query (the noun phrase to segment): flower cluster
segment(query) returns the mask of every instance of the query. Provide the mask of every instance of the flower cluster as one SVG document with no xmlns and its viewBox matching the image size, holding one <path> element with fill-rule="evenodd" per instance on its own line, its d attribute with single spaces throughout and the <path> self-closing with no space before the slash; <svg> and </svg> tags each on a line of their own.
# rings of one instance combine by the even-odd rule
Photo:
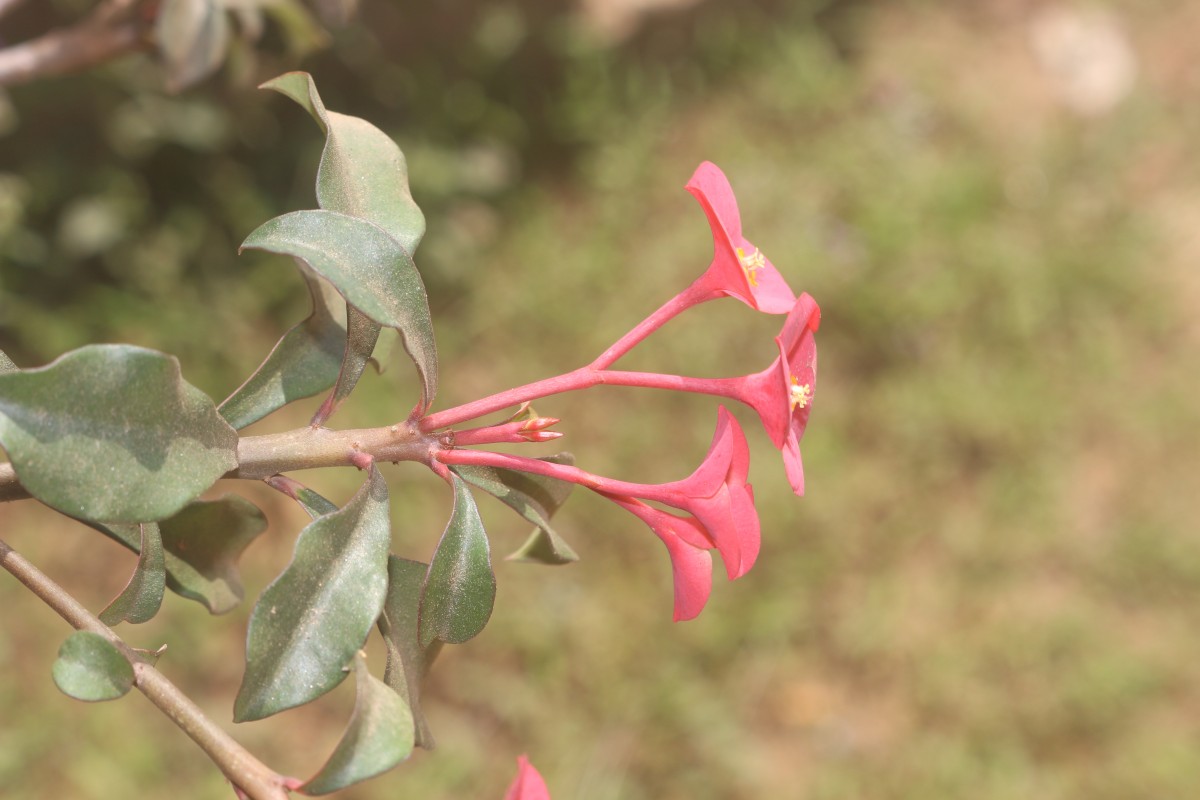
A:
<svg viewBox="0 0 1200 800">
<path fill-rule="evenodd" d="M 522 386 L 424 417 L 421 429 L 434 432 L 535 399 L 602 384 L 665 389 L 706 394 L 743 403 L 755 411 L 774 446 L 781 451 L 788 480 L 797 496 L 804 494 L 804 476 L 799 445 L 808 422 L 816 387 L 817 356 L 814 335 L 820 323 L 820 309 L 806 292 L 797 297 L 768 258 L 742 235 L 741 219 L 732 189 L 721 170 L 707 161 L 698 168 L 685 188 L 699 200 L 711 227 L 715 251 L 709 267 L 693 283 L 645 319 L 589 365 L 572 372 Z M 718 550 L 730 580 L 743 576 L 755 563 L 760 547 L 760 525 L 748 476 L 749 451 L 745 436 L 733 415 L 721 405 L 710 450 L 698 468 L 684 480 L 652 485 L 631 483 L 598 476 L 573 466 L 509 454 L 463 448 L 469 445 L 545 441 L 560 434 L 546 430 L 560 420 L 535 416 L 456 432 L 448 430 L 436 458 L 445 465 L 476 465 L 512 469 L 575 483 L 598 493 L 641 519 L 666 546 L 673 569 L 676 620 L 692 619 L 700 613 L 711 591 L 711 550 Z M 669 374 L 614 370 L 611 365 L 665 323 L 694 305 L 724 296 L 735 298 L 759 312 L 787 315 L 776 340 L 779 356 L 760 372 L 729 378 L 698 378 Z"/>
</svg>

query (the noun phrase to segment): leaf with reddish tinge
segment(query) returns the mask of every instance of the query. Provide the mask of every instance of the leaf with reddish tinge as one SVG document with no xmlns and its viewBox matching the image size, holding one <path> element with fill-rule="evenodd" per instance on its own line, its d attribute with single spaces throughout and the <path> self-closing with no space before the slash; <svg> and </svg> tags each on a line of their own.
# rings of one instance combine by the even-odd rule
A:
<svg viewBox="0 0 1200 800">
<path fill-rule="evenodd" d="M 332 392 L 317 411 L 310 423 L 313 427 L 323 425 L 349 395 L 356 385 L 370 359 L 381 331 L 381 327 L 353 306 L 347 308 L 347 333 L 344 353 L 339 373 Z"/>
</svg>

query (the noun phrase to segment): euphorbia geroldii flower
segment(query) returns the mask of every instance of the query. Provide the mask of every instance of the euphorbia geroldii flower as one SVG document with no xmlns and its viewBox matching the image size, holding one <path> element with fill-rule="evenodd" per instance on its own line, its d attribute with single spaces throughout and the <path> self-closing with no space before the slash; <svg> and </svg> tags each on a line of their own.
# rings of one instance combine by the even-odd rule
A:
<svg viewBox="0 0 1200 800">
<path fill-rule="evenodd" d="M 791 288 L 766 256 L 742 235 L 742 226 L 736 199 L 724 173 L 711 162 L 704 162 L 695 171 L 685 188 L 700 202 L 709 222 L 714 244 L 714 255 L 708 269 L 689 286 L 650 315 L 605 351 L 589 366 L 593 369 L 606 369 L 669 320 L 695 305 L 722 296 L 734 297 L 754 309 L 768 313 L 787 314 L 797 298 Z"/>
<path fill-rule="evenodd" d="M 814 334 L 820 325 L 820 310 L 814 299 L 805 292 L 796 302 L 776 340 L 780 355 L 766 371 L 746 378 L 745 401 L 755 408 L 775 446 L 781 450 L 790 484 L 797 495 L 804 495 L 804 478 L 799 444 L 808 422 L 816 386 L 817 354 Z"/>
<path fill-rule="evenodd" d="M 638 495 L 688 512 L 695 516 L 722 557 L 729 579 L 733 580 L 747 573 L 756 561 L 760 547 L 760 524 L 753 500 L 752 487 L 746 482 L 749 466 L 749 449 L 744 434 L 736 420 L 723 405 L 718 408 L 718 423 L 707 457 L 690 477 L 678 482 L 659 485 L 654 492 Z"/>
<path fill-rule="evenodd" d="M 518 769 L 517 774 L 507 791 L 504 800 L 550 800 L 548 789 L 541 775 L 531 764 L 524 754 L 518 757 Z"/>
<path fill-rule="evenodd" d="M 674 594 L 674 622 L 694 619 L 704 608 L 712 590 L 712 559 L 708 549 L 712 546 L 705 531 L 694 518 L 684 518 L 645 504 L 633 498 L 616 495 L 605 496 L 643 520 L 660 539 L 667 548 L 672 564 Z"/>
<path fill-rule="evenodd" d="M 743 236 L 740 215 L 734 194 L 727 178 L 719 168 L 710 162 L 703 162 L 685 187 L 699 201 L 709 221 L 714 241 L 714 259 L 706 272 L 697 282 L 714 293 L 735 297 L 753 308 L 768 313 L 788 314 L 795 301 L 795 295 L 784 279 L 762 252 Z"/>
<path fill-rule="evenodd" d="M 760 523 L 754 506 L 752 488 L 746 481 L 749 463 L 749 452 L 745 437 L 736 420 L 724 407 L 720 407 L 717 428 L 710 448 L 702 464 L 686 479 L 670 483 L 651 485 L 619 481 L 597 476 L 572 466 L 550 463 L 536 459 L 492 452 L 451 449 L 438 451 L 436 458 L 447 464 L 470 464 L 501 467 L 539 474 L 580 484 L 600 493 L 655 501 L 682 510 L 696 517 L 709 542 L 720 552 L 730 579 L 735 579 L 746 573 L 754 564 L 760 548 Z"/>
<path fill-rule="evenodd" d="M 735 378 L 698 378 L 650 373 L 603 370 L 594 374 L 594 383 L 662 389 L 708 394 L 733 399 L 746 404 L 756 411 L 773 443 L 782 452 L 789 480 L 796 494 L 803 495 L 804 482 L 799 445 L 809 418 L 815 388 L 817 357 L 814 334 L 820 323 L 820 310 L 813 298 L 806 293 L 797 299 L 776 340 L 780 355 L 762 372 Z"/>
</svg>

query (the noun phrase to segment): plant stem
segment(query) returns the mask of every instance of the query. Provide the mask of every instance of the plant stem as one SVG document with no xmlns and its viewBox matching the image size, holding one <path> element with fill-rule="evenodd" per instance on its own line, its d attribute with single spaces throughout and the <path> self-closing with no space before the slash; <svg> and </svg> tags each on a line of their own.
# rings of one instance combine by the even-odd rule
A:
<svg viewBox="0 0 1200 800">
<path fill-rule="evenodd" d="M 282 472 L 313 468 L 339 466 L 355 466 L 355 453 L 365 453 L 382 462 L 415 461 L 432 464 L 431 452 L 440 446 L 437 436 L 421 433 L 414 423 L 406 422 L 395 425 L 368 429 L 333 430 L 307 427 L 277 434 L 242 437 L 238 445 L 238 467 L 225 474 L 223 478 L 261 480 Z M 29 493 L 21 484 L 12 464 L 0 462 L 0 502 L 30 498 Z"/>
<path fill-rule="evenodd" d="M 604 494 L 649 499 L 677 506 L 678 488 L 686 484 L 686 479 L 662 484 L 640 484 L 602 477 L 570 465 L 552 463 L 538 459 L 510 454 L 485 451 L 452 449 L 441 451 L 437 457 L 442 463 L 477 466 L 491 466 L 537 474 L 577 484 Z"/>
<path fill-rule="evenodd" d="M 128 0 L 111 0 L 100 6 L 88 17 L 73 26 L 50 31 L 35 39 L 0 49 L 0 86 L 12 86 L 44 77 L 78 71 L 148 46 L 150 22 L 135 13 L 137 4 Z M 0 11 L 6 12 L 16 3 L 7 3 Z"/>
<path fill-rule="evenodd" d="M 650 335 L 676 316 L 691 307 L 712 297 L 713 293 L 705 284 L 706 273 L 685 290 L 669 300 L 610 347 L 589 365 L 592 369 L 601 370 L 610 366 Z"/>
<path fill-rule="evenodd" d="M 233 784 L 254 800 L 286 800 L 290 794 L 284 787 L 285 779 L 263 764 L 204 714 L 199 707 L 152 665 L 145 662 L 112 630 L 80 604 L 73 596 L 0 540 L 0 565 L 76 629 L 100 634 L 116 646 L 133 667 L 136 687 L 202 749 Z"/>
<path fill-rule="evenodd" d="M 598 385 L 600 373 L 590 367 L 583 367 L 568 373 L 519 386 L 469 403 L 429 415 L 420 420 L 420 428 L 424 431 L 431 431 L 483 416 L 530 400 Z"/>
<path fill-rule="evenodd" d="M 466 404 L 429 415 L 420 421 L 421 430 L 430 431 L 473 419 L 525 402 L 556 394 L 604 385 L 651 388 L 706 394 L 728 398 L 750 405 L 751 389 L 746 376 L 734 378 L 695 378 L 665 374 L 597 369 L 590 365 L 568 373 L 510 389 Z"/>
<path fill-rule="evenodd" d="M 261 480 L 282 472 L 332 466 L 355 466 L 354 453 L 366 453 L 381 462 L 415 461 L 430 464 L 432 450 L 438 448 L 437 437 L 421 433 L 414 423 L 406 422 L 386 427 L 365 429 L 335 430 L 307 427 L 278 434 L 242 437 L 238 446 L 238 467 L 223 477 Z"/>
<path fill-rule="evenodd" d="M 10 463 L 2 463 L 0 467 L 0 503 L 13 500 L 26 499 L 31 497 L 20 483 Z"/>
</svg>

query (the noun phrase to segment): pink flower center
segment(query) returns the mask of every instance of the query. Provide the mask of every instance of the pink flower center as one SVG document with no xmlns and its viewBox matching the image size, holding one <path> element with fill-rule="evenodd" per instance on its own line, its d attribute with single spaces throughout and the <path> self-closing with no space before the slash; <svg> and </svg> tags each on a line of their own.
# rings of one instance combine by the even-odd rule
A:
<svg viewBox="0 0 1200 800">
<path fill-rule="evenodd" d="M 765 257 L 758 248 L 754 249 L 753 253 L 746 255 L 744 248 L 739 247 L 735 250 L 750 287 L 758 287 L 757 270 L 762 269 L 766 264 Z"/>
</svg>

